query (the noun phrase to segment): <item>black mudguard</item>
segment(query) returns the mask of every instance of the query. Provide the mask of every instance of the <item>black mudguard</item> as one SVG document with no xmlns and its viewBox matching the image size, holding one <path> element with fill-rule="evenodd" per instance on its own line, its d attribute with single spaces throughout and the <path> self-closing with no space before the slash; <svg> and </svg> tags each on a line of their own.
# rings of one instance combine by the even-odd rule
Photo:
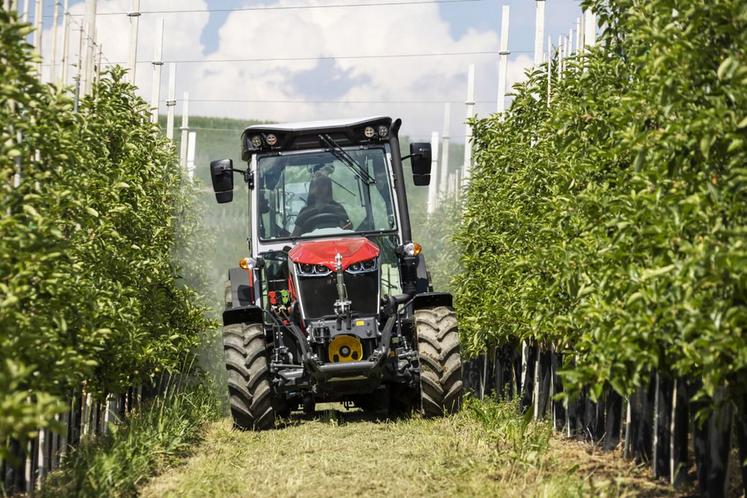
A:
<svg viewBox="0 0 747 498">
<path fill-rule="evenodd" d="M 230 283 L 231 293 L 231 308 L 237 308 L 253 304 L 250 298 L 250 289 L 248 273 L 242 269 L 237 267 L 235 268 L 229 268 L 228 277 Z"/>
<path fill-rule="evenodd" d="M 263 310 L 259 307 L 251 303 L 250 294 L 249 278 L 247 272 L 240 268 L 229 268 L 229 278 L 231 293 L 231 305 L 223 313 L 223 322 L 224 326 L 240 323 L 263 323 Z"/>
<path fill-rule="evenodd" d="M 451 294 L 442 292 L 423 292 L 415 295 L 412 305 L 414 310 L 429 308 L 433 308 L 441 306 L 453 308 L 453 298 Z"/>
<path fill-rule="evenodd" d="M 244 306 L 231 308 L 224 310 L 222 317 L 224 326 L 241 323 L 263 323 L 263 310 L 259 307 L 255 305 Z"/>
</svg>

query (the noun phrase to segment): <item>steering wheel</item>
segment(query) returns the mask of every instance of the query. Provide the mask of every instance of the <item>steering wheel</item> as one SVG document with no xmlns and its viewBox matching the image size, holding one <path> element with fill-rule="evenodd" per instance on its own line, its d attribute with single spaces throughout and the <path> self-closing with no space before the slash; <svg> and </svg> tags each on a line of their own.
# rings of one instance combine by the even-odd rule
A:
<svg viewBox="0 0 747 498">
<path fill-rule="evenodd" d="M 307 228 L 306 232 L 308 232 L 320 228 L 324 228 L 339 227 L 344 220 L 338 215 L 334 213 L 325 212 L 321 213 L 315 214 L 307 218 L 303 224 L 304 227 Z"/>
</svg>

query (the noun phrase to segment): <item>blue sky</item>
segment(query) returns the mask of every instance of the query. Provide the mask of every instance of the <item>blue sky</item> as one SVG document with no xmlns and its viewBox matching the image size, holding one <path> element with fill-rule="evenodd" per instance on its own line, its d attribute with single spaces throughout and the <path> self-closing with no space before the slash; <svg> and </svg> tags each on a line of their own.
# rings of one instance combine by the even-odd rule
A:
<svg viewBox="0 0 747 498">
<path fill-rule="evenodd" d="M 136 81 L 144 97 L 151 96 L 151 65 L 156 21 L 162 16 L 166 21 L 165 61 L 204 61 L 177 64 L 177 96 L 189 90 L 191 113 L 279 121 L 317 119 L 377 114 L 404 116 L 406 131 L 419 138 L 429 137 L 432 130 L 441 131 L 445 101 L 451 101 L 450 133 L 458 142 L 463 133 L 467 65 L 476 64 L 476 110 L 481 116 L 495 111 L 498 55 L 487 54 L 377 59 L 349 59 L 333 57 L 350 55 L 411 54 L 497 51 L 502 4 L 511 6 L 509 82 L 517 81 L 532 62 L 535 25 L 535 0 L 470 0 L 457 2 L 372 6 L 373 0 L 141 0 L 141 10 L 204 10 L 283 6 L 283 10 L 149 14 L 141 15 Z M 120 11 L 119 15 L 98 15 L 98 34 L 107 61 L 126 61 L 130 22 L 126 15 L 131 0 L 99 0 L 99 13 Z M 581 13 L 578 0 L 546 0 L 546 32 L 556 45 L 559 34 L 567 35 Z M 315 57 L 321 55 L 334 58 L 302 61 L 220 62 L 225 59 Z M 70 2 L 73 14 L 82 14 L 83 0 Z M 362 3 L 369 6 L 318 8 L 323 6 Z M 160 96 L 165 100 L 167 76 L 163 73 Z M 51 14 L 51 0 L 45 0 L 45 15 Z M 308 9 L 287 9 L 296 6 L 316 6 Z M 47 19 L 45 25 L 48 34 L 52 20 Z M 406 3 L 413 0 L 385 0 Z"/>
</svg>

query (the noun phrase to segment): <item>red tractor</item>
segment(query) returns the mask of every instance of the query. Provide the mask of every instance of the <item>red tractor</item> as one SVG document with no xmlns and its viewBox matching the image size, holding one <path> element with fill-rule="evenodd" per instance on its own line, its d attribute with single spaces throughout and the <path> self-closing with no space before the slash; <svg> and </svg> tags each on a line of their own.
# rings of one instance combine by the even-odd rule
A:
<svg viewBox="0 0 747 498">
<path fill-rule="evenodd" d="M 232 201 L 234 173 L 242 176 L 250 192 L 249 255 L 228 272 L 223 337 L 231 409 L 236 426 L 247 429 L 266 429 L 298 407 L 312 413 L 316 402 L 341 402 L 368 410 L 415 409 L 430 417 L 451 413 L 459 408 L 463 391 L 459 336 L 450 293 L 433 292 L 420 246 L 412 237 L 402 160 L 410 158 L 415 185 L 429 185 L 431 157 L 430 143 L 411 143 L 409 156 L 401 158 L 398 134 L 401 122 L 384 116 L 357 120 L 250 126 L 241 134 L 243 169 L 234 168 L 232 159 L 211 161 L 211 178 L 218 203 Z"/>
</svg>

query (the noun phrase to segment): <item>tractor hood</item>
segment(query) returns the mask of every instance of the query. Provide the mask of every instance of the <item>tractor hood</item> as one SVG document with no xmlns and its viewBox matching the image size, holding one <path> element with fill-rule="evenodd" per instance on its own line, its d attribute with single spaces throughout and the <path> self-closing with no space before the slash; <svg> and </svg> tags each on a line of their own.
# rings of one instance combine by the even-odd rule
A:
<svg viewBox="0 0 747 498">
<path fill-rule="evenodd" d="M 306 241 L 297 243 L 289 252 L 289 257 L 292 262 L 299 264 L 323 265 L 332 271 L 336 271 L 336 255 L 341 254 L 343 270 L 347 269 L 350 265 L 378 257 L 380 253 L 379 247 L 369 240 L 363 237 L 354 237 L 328 240 Z"/>
</svg>

